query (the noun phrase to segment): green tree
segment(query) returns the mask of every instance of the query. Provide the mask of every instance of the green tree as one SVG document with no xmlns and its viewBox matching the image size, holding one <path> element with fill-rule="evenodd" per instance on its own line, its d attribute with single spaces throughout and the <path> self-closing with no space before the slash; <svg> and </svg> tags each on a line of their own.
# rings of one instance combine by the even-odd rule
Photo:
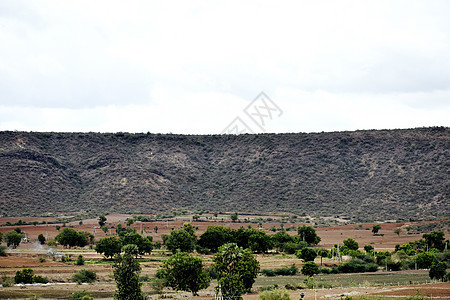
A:
<svg viewBox="0 0 450 300">
<path fill-rule="evenodd" d="M 344 246 L 345 246 L 350 250 L 358 250 L 359 246 L 359 245 L 354 239 L 350 238 L 347 239 L 343 241 Z"/>
<path fill-rule="evenodd" d="M 64 228 L 55 238 L 56 241 L 60 244 L 66 247 L 68 246 L 69 248 L 75 246 L 83 247 L 87 245 L 88 244 L 88 240 L 85 235 L 71 228 Z"/>
<path fill-rule="evenodd" d="M 130 219 L 127 219 L 126 225 L 129 226 L 130 226 L 134 223 L 134 219 L 132 218 L 128 218 Z"/>
<path fill-rule="evenodd" d="M 6 242 L 8 247 L 11 246 L 15 249 L 20 243 L 22 239 L 22 235 L 18 233 L 15 231 L 10 231 L 5 234 L 5 242 Z"/>
<path fill-rule="evenodd" d="M 166 246 L 168 250 L 172 251 L 172 253 L 176 253 L 178 249 L 182 252 L 192 252 L 195 248 L 195 241 L 190 233 L 183 229 L 177 229 L 172 231 L 170 235 L 167 238 L 165 242 L 165 246 Z"/>
<path fill-rule="evenodd" d="M 365 244 L 364 249 L 367 253 L 371 253 L 374 249 L 374 247 L 370 245 L 366 245 Z"/>
<path fill-rule="evenodd" d="M 436 259 L 436 257 L 433 253 L 427 252 L 422 252 L 416 255 L 416 261 L 418 268 L 423 269 L 427 269 L 431 267 L 433 263 Z"/>
<path fill-rule="evenodd" d="M 445 262 L 434 262 L 431 267 L 429 271 L 429 275 L 431 279 L 444 280 L 446 273 L 447 266 Z"/>
<path fill-rule="evenodd" d="M 187 222 L 186 221 L 183 225 L 182 229 L 189 233 L 194 241 L 198 240 L 197 239 L 197 237 L 195 233 L 195 229 L 193 225 L 191 223 Z"/>
<path fill-rule="evenodd" d="M 402 230 L 400 227 L 398 227 L 394 229 L 393 232 L 399 236 Z"/>
<path fill-rule="evenodd" d="M 285 231 L 280 231 L 272 235 L 271 236 L 272 242 L 274 247 L 280 250 L 282 250 L 284 244 L 290 242 L 294 242 L 294 237 L 290 235 Z"/>
<path fill-rule="evenodd" d="M 239 213 L 235 212 L 234 213 L 230 215 L 230 217 L 232 221 L 232 222 L 236 222 L 238 219 L 238 214 Z"/>
<path fill-rule="evenodd" d="M 140 234 L 136 233 L 127 233 L 123 238 L 123 245 L 133 244 L 137 246 L 138 248 L 138 254 L 141 255 L 145 255 L 143 254 L 148 253 L 150 254 L 153 249 L 153 246 L 152 241 L 147 238 L 142 237 Z"/>
<path fill-rule="evenodd" d="M 296 256 L 299 258 L 304 260 L 305 262 L 314 261 L 314 260 L 317 256 L 317 254 L 315 250 L 311 248 L 306 248 L 296 251 Z"/>
<path fill-rule="evenodd" d="M 104 215 L 100 215 L 98 218 L 98 223 L 100 227 L 103 227 L 106 223 L 107 219 Z"/>
<path fill-rule="evenodd" d="M 4 233 L 0 232 L 0 244 L 3 240 L 3 234 Z"/>
<path fill-rule="evenodd" d="M 317 235 L 316 231 L 313 227 L 304 225 L 298 228 L 298 235 L 300 240 L 308 243 L 308 245 L 317 245 L 321 240 L 321 238 Z"/>
<path fill-rule="evenodd" d="M 303 264 L 301 271 L 302 274 L 306 276 L 313 276 L 314 274 L 318 274 L 319 270 L 318 266 L 312 261 L 308 261 Z"/>
<path fill-rule="evenodd" d="M 288 254 L 295 254 L 296 251 L 301 250 L 307 247 L 309 245 L 305 242 L 301 241 L 297 243 L 293 242 L 287 242 L 283 244 L 282 243 L 282 247 L 280 250 Z"/>
<path fill-rule="evenodd" d="M 272 242 L 270 236 L 268 236 L 265 232 L 258 230 L 254 230 L 253 228 L 253 233 L 249 236 L 248 240 L 249 248 L 254 252 L 260 253 L 264 253 L 268 251 L 268 250 L 272 248 Z"/>
<path fill-rule="evenodd" d="M 125 253 L 116 255 L 116 260 L 113 266 L 114 279 L 116 283 L 117 289 L 114 295 L 114 299 L 121 300 L 132 300 L 143 299 L 143 296 L 141 288 L 142 285 L 139 279 L 141 268 L 139 264 L 136 260 L 133 253 L 137 250 L 137 246 L 133 245 L 125 245 L 122 250 Z"/>
<path fill-rule="evenodd" d="M 432 231 L 432 232 L 424 234 L 423 233 L 423 238 L 424 238 L 429 248 L 435 248 L 439 250 L 444 250 L 445 246 L 445 242 L 444 244 L 445 239 L 445 235 L 443 231 Z"/>
<path fill-rule="evenodd" d="M 106 258 L 110 257 L 111 258 L 121 252 L 122 244 L 122 240 L 116 237 L 106 237 L 101 239 L 97 242 L 95 249 L 96 250 L 98 254 L 99 253 L 103 254 Z"/>
<path fill-rule="evenodd" d="M 43 234 L 39 234 L 38 236 L 38 240 L 40 243 L 41 244 L 45 244 L 46 239 L 45 238 Z"/>
<path fill-rule="evenodd" d="M 205 270 L 201 259 L 184 252 L 178 252 L 165 261 L 157 273 L 157 277 L 164 280 L 166 286 L 169 286 L 176 290 L 190 291 L 193 295 L 197 295 L 199 290 L 207 288 L 210 283 L 210 278 Z"/>
<path fill-rule="evenodd" d="M 250 291 L 259 271 L 259 263 L 256 258 L 248 248 L 244 250 L 235 243 L 227 243 L 219 248 L 214 257 L 214 269 L 218 276 L 218 283 L 221 287 L 224 299 L 241 299 L 241 295 L 246 292 Z"/>
<path fill-rule="evenodd" d="M 136 233 L 136 228 L 132 227 L 128 227 L 124 228 L 120 223 L 116 226 L 116 231 L 119 236 L 119 237 L 123 238 L 127 233 Z"/>
<path fill-rule="evenodd" d="M 106 234 L 109 229 L 109 227 L 105 225 L 104 224 L 101 228 L 102 231 Z"/>
<path fill-rule="evenodd" d="M 376 224 L 374 225 L 373 226 L 372 231 L 374 235 L 377 235 L 380 229 L 381 229 L 381 225 L 377 224 Z"/>
<path fill-rule="evenodd" d="M 157 233 L 158 231 L 158 226 L 154 226 L 154 232 Z"/>
<path fill-rule="evenodd" d="M 221 246 L 232 241 L 232 230 L 228 227 L 222 226 L 210 225 L 204 233 L 200 237 L 198 243 L 200 246 L 208 249 L 212 252 L 217 252 L 217 249 Z"/>
</svg>

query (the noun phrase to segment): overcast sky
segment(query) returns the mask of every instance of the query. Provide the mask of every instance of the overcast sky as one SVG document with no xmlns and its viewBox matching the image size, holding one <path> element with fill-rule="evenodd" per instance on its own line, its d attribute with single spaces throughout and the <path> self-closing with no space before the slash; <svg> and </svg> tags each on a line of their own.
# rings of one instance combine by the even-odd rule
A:
<svg viewBox="0 0 450 300">
<path fill-rule="evenodd" d="M 419 127 L 426 126 L 450 126 L 450 1 L 423 0 L 419 1 L 260 1 L 79 1 L 36 1 L 0 0 L 0 130 L 53 131 L 135 132 L 209 134 L 237 131 L 242 132 L 307 132 Z M 263 90 L 268 97 L 255 99 Z"/>
</svg>

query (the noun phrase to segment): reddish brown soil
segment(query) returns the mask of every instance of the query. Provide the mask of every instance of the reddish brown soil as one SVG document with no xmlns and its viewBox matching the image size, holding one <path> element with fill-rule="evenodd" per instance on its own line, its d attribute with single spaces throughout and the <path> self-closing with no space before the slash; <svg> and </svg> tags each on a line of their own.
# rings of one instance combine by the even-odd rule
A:
<svg viewBox="0 0 450 300">
<path fill-rule="evenodd" d="M 372 293 L 377 295 L 392 296 L 425 296 L 436 299 L 450 298 L 450 282 L 445 282 L 443 283 L 429 284 L 423 285 L 411 286 L 394 288 L 394 289 L 388 291 L 384 291 Z"/>
</svg>

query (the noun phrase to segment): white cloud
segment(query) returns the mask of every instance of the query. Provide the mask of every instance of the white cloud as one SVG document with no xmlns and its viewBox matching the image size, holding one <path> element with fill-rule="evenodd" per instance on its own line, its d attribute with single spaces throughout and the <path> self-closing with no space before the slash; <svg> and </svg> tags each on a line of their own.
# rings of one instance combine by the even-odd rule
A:
<svg viewBox="0 0 450 300">
<path fill-rule="evenodd" d="M 267 130 L 280 132 L 409 127 L 436 125 L 449 126 L 450 53 L 450 22 L 447 16 L 450 6 L 448 1 L 423 2 L 419 1 L 239 1 L 192 1 L 134 1 L 130 3 L 119 1 L 5 1 L 0 4 L 0 45 L 0 71 L 0 129 L 71 131 L 137 131 L 195 133 L 219 133 L 263 89 L 286 111 L 281 118 L 273 121 Z"/>
</svg>

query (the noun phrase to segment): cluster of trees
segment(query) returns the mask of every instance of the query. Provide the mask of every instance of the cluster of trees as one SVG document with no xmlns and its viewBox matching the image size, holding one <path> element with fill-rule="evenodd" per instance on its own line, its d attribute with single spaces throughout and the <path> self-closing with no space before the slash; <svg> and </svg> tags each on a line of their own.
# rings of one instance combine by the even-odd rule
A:
<svg viewBox="0 0 450 300">
<path fill-rule="evenodd" d="M 70 248 L 75 246 L 82 247 L 83 247 L 89 244 L 93 244 L 94 242 L 94 235 L 86 231 L 77 231 L 71 228 L 64 228 L 55 238 L 55 239 L 59 244 Z"/>
<path fill-rule="evenodd" d="M 337 253 L 339 248 L 339 254 L 353 257 L 349 262 L 344 263 L 330 269 L 325 268 L 317 271 L 323 273 L 343 273 L 366 272 L 373 272 L 380 268 L 386 268 L 387 270 L 396 271 L 410 269 L 430 269 L 430 278 L 443 279 L 447 276 L 444 270 L 450 267 L 450 252 L 447 248 L 449 241 L 445 241 L 445 234 L 441 231 L 434 231 L 423 235 L 422 239 L 402 245 L 396 245 L 395 251 L 377 251 L 370 245 L 364 246 L 364 252 L 360 250 L 357 242 L 350 238 L 343 241 L 343 245 L 335 245 L 331 252 Z M 300 258 L 302 257 L 297 253 Z"/>
<path fill-rule="evenodd" d="M 135 232 L 124 232 L 118 237 L 112 236 L 103 238 L 99 240 L 96 244 L 95 250 L 99 253 L 103 254 L 107 258 L 112 258 L 116 255 L 120 254 L 122 247 L 131 244 L 136 246 L 134 253 L 135 256 L 142 255 L 151 253 L 154 247 L 151 236 L 145 237 Z"/>
<path fill-rule="evenodd" d="M 197 240 L 193 226 L 189 223 L 185 223 L 181 229 L 173 230 L 170 235 L 163 235 L 162 238 L 165 246 L 174 253 L 179 250 L 183 252 L 191 252 L 196 250 L 200 253 L 215 253 L 222 245 L 233 242 L 244 249 L 249 249 L 253 252 L 258 253 L 264 253 L 271 249 L 277 249 L 289 253 L 294 253 L 298 250 L 305 248 L 309 245 L 315 245 L 320 242 L 320 238 L 313 227 L 309 226 L 303 226 L 298 228 L 298 234 L 294 236 L 290 235 L 284 230 L 272 235 L 267 235 L 264 231 L 251 228 L 246 229 L 242 228 L 235 230 L 228 228 L 230 227 L 210 225 L 207 229 Z"/>
</svg>

